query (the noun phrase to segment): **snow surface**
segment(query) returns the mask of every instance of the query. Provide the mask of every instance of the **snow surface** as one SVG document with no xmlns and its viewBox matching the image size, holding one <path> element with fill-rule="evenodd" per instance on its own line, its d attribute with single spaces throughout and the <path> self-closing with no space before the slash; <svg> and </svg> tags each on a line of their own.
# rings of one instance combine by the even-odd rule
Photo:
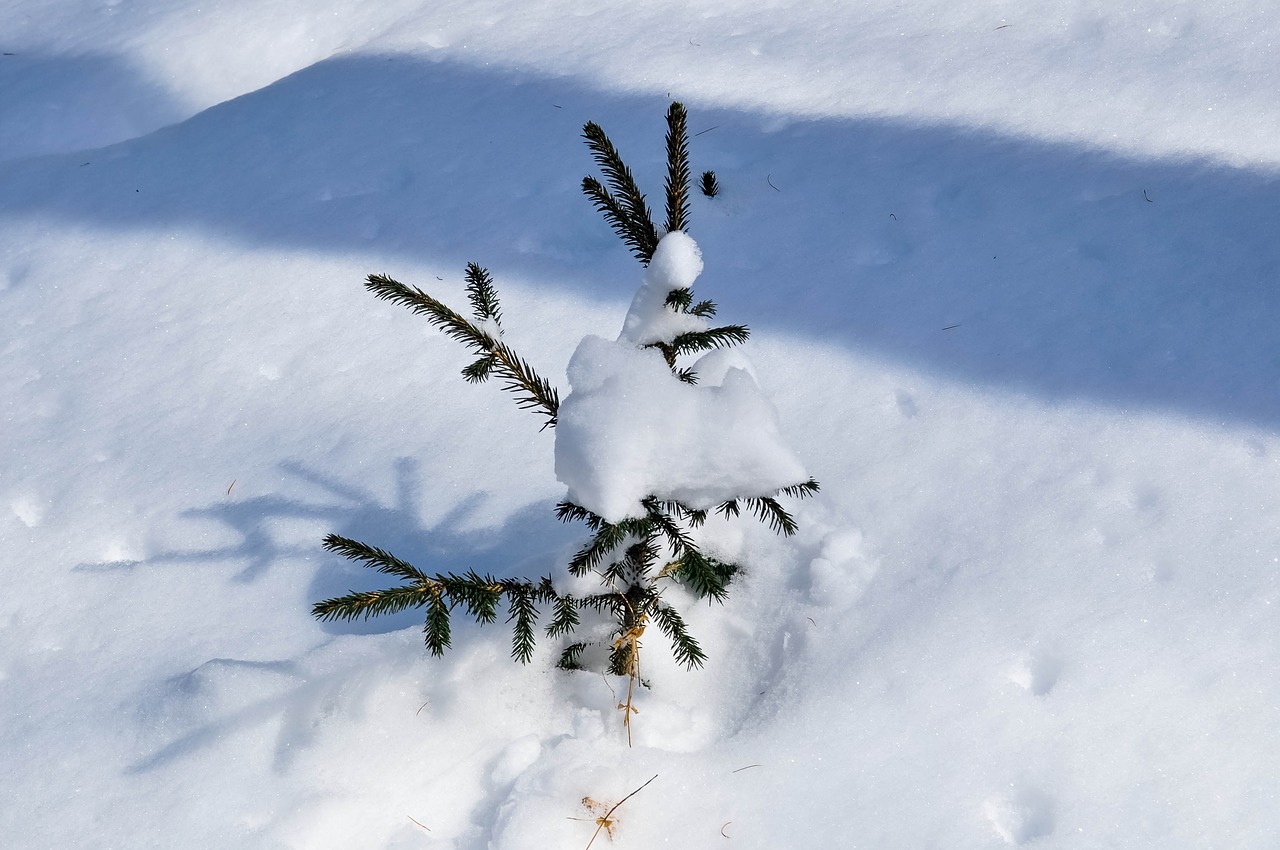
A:
<svg viewBox="0 0 1280 850">
<path fill-rule="evenodd" d="M 657 776 L 618 810 L 614 839 L 593 847 L 1272 848 L 1280 844 L 1280 584 L 1278 279 L 1280 16 L 1275 1 L 1099 4 L 1076 0 L 818 4 L 658 0 L 625 8 L 566 3 L 114 0 L 10 1 L 0 8 L 0 515 L 0 835 L 5 847 L 585 848 L 596 823 L 583 797 L 610 804 Z M 716 170 L 721 197 L 693 197 L 692 232 L 707 259 L 697 290 L 751 328 L 755 380 L 780 412 L 779 430 L 824 491 L 798 508 L 801 535 L 787 542 L 752 524 L 707 524 L 714 551 L 750 564 L 724 607 L 680 605 L 710 658 L 705 670 L 686 673 L 651 639 L 630 750 L 616 710 L 619 682 L 552 671 L 553 647 L 516 666 L 501 628 L 459 627 L 448 658 L 427 659 L 413 614 L 368 623 L 317 624 L 312 602 L 381 580 L 318 549 L 328 531 L 377 543 L 426 568 L 544 574 L 582 541 L 555 521 L 554 438 L 494 387 L 463 384 L 466 353 L 402 309 L 369 298 L 359 281 L 383 271 L 463 308 L 465 262 L 488 266 L 503 293 L 505 339 L 557 384 L 583 336 L 616 333 L 640 271 L 577 189 L 592 164 L 577 135 L 587 119 L 606 128 L 653 198 L 661 191 L 663 112 L 673 96 L 690 106 L 692 168 Z M 735 365 L 727 353 L 703 377 L 719 385 Z"/>
</svg>

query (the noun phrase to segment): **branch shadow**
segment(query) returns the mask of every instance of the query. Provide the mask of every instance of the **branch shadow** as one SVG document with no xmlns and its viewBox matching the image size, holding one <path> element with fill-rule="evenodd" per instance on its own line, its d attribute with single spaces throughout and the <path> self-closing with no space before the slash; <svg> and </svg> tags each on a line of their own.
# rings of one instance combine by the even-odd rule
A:
<svg viewBox="0 0 1280 850">
<path fill-rule="evenodd" d="M 307 597 L 316 600 L 348 592 L 386 586 L 393 579 L 321 550 L 318 539 L 312 546 L 281 544 L 274 525 L 283 520 L 318 520 L 338 533 L 366 540 L 430 571 L 475 571 L 502 576 L 547 575 L 579 534 L 555 520 L 551 503 L 530 503 L 495 527 L 476 527 L 475 518 L 485 498 L 479 493 L 460 500 L 430 527 L 420 520 L 421 493 L 418 461 L 408 456 L 395 460 L 395 497 L 387 504 L 360 486 L 293 459 L 279 464 L 290 483 L 315 492 L 316 498 L 299 499 L 274 494 L 187 510 L 182 517 L 219 522 L 239 535 L 235 544 L 198 550 L 161 552 L 142 560 L 81 564 L 73 569 L 98 572 L 237 562 L 245 565 L 231 580 L 250 583 L 272 569 L 291 568 L 303 559 L 311 572 Z M 126 774 L 148 773 L 194 755 L 225 740 L 227 736 L 279 722 L 272 766 L 281 771 L 313 740 L 318 721 L 336 699 L 344 702 L 344 711 L 358 714 L 379 665 L 401 663 L 395 657 L 371 663 L 367 657 L 350 659 L 333 670 L 317 671 L 308 659 L 313 651 L 281 661 L 215 657 L 187 671 L 147 686 L 137 703 L 140 728 L 178 730 L 178 734 L 126 767 Z M 328 635 L 379 634 L 422 625 L 422 612 L 413 610 L 367 620 L 319 624 Z M 502 639 L 500 626 L 482 635 L 480 625 L 459 617 L 452 628 L 455 646 L 478 640 Z"/>
<path fill-rule="evenodd" d="M 486 498 L 479 492 L 458 500 L 434 525 L 424 525 L 420 517 L 421 495 L 418 460 L 403 456 L 395 461 L 396 491 L 393 503 L 385 504 L 376 495 L 352 483 L 293 459 L 279 463 L 279 468 L 293 484 L 301 484 L 316 492 L 320 498 L 304 499 L 275 494 L 223 502 L 182 512 L 182 518 L 219 523 L 240 538 L 231 544 L 203 549 L 160 551 L 143 559 L 84 563 L 71 568 L 79 572 L 113 572 L 155 567 L 234 563 L 245 565 L 231 580 L 249 583 L 289 561 L 305 559 L 313 571 L 308 588 L 308 598 L 319 600 L 353 591 L 384 587 L 392 579 L 322 550 L 319 537 L 312 543 L 282 542 L 277 526 L 282 521 L 311 520 L 337 534 L 357 538 L 387 550 L 429 572 L 470 570 L 502 577 L 546 575 L 557 564 L 557 558 L 580 535 L 555 520 L 552 502 L 539 502 L 525 506 L 496 527 L 477 527 L 475 520 Z M 374 634 L 402 629 L 421 621 L 420 613 L 412 610 L 369 620 L 325 622 L 320 625 L 329 634 Z"/>
</svg>

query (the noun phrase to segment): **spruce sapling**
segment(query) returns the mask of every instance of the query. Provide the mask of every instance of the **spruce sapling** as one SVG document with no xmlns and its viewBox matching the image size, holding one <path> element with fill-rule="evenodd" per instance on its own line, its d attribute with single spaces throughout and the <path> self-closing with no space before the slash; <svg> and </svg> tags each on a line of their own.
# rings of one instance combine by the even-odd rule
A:
<svg viewBox="0 0 1280 850">
<path fill-rule="evenodd" d="M 354 592 L 315 604 L 313 614 L 323 620 L 355 620 L 416 607 L 425 609 L 424 637 L 428 650 L 439 657 L 451 644 L 451 614 L 460 609 L 481 624 L 494 622 L 504 606 L 512 629 L 512 658 L 527 663 L 533 656 L 539 619 L 550 616 L 542 630 L 548 638 L 570 640 L 560 653 L 559 667 L 581 668 L 593 647 L 604 650 L 598 664 L 611 674 L 628 676 L 627 723 L 631 713 L 631 692 L 639 677 L 640 639 L 652 623 L 671 644 L 674 658 L 687 668 L 701 667 L 707 657 L 677 609 L 662 594 L 667 584 L 683 585 L 695 598 L 725 602 L 737 566 L 703 552 L 696 533 L 713 514 L 727 521 L 747 512 L 782 536 L 795 535 L 798 526 L 778 497 L 801 499 L 817 493 L 818 483 L 810 477 L 761 492 L 732 492 L 697 501 L 649 492 L 621 515 L 609 517 L 588 499 L 565 498 L 554 511 L 559 521 L 583 523 L 591 537 L 565 565 L 573 577 L 599 579 L 593 590 L 575 595 L 560 589 L 551 576 L 520 580 L 485 574 L 423 571 L 382 549 L 333 534 L 324 539 L 325 549 L 400 580 L 401 584 L 384 590 Z M 489 272 L 472 262 L 464 274 L 471 315 L 467 318 L 421 290 L 380 274 L 370 275 L 364 285 L 375 297 L 402 304 L 471 350 L 477 358 L 461 372 L 468 382 L 479 383 L 495 377 L 520 407 L 540 415 L 543 429 L 557 429 L 561 411 L 560 393 L 504 340 L 499 296 Z M 582 135 L 605 180 L 587 176 L 582 185 L 584 193 L 643 266 L 649 266 L 664 236 L 688 231 L 690 177 L 686 110 L 674 102 L 667 113 L 665 204 L 666 221 L 660 231 L 632 173 L 605 132 L 596 123 L 585 124 Z M 738 345 L 750 336 L 745 325 L 707 326 L 717 311 L 713 301 L 695 300 L 690 283 L 671 287 L 658 307 L 677 331 L 627 347 L 631 350 L 652 350 L 681 385 L 697 385 L 697 370 L 680 364 L 685 356 Z M 605 622 L 606 638 L 572 640 L 583 628 L 584 615 Z"/>
</svg>

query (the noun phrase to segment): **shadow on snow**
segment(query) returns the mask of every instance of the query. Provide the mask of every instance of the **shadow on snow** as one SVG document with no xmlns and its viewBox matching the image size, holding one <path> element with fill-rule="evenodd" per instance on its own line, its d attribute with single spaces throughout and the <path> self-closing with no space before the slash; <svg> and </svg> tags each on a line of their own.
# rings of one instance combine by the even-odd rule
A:
<svg viewBox="0 0 1280 850">
<path fill-rule="evenodd" d="M 880 120 L 800 120 L 691 105 L 693 170 L 715 169 L 724 193 L 712 201 L 695 196 L 692 230 L 709 261 L 700 289 L 758 330 L 789 333 L 887 357 L 953 379 L 1020 391 L 1049 400 L 1083 400 L 1274 426 L 1280 425 L 1280 351 L 1273 332 L 1280 309 L 1280 242 L 1273 234 L 1280 187 L 1274 175 L 1189 162 L 1127 160 L 1076 147 Z M 573 81 L 462 67 L 393 54 L 331 59 L 148 136 L 85 154 L 0 164 L 0 219 L 53 215 L 106 228 L 196 227 L 249 245 L 378 254 L 389 272 L 418 261 L 482 262 L 495 272 L 619 301 L 628 298 L 638 274 L 633 262 L 579 192 L 580 177 L 594 169 L 577 133 L 585 119 L 603 124 L 655 199 L 661 193 L 663 99 L 600 92 Z"/>
</svg>

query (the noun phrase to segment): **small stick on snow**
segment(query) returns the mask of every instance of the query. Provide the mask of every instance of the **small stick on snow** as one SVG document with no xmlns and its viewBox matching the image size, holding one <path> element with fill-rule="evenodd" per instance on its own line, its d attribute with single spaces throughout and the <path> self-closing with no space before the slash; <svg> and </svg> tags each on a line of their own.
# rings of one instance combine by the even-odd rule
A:
<svg viewBox="0 0 1280 850">
<path fill-rule="evenodd" d="M 657 778 L 656 774 L 639 787 L 628 794 L 617 803 L 612 806 L 605 814 L 597 819 L 597 828 L 585 850 L 589 850 L 592 844 L 600 831 L 613 823 L 611 818 L 612 814 L 628 800 Z"/>
<path fill-rule="evenodd" d="M 781 190 L 772 183 L 771 178 L 771 174 L 766 178 L 769 185 L 777 191 L 780 192 Z"/>
<path fill-rule="evenodd" d="M 725 830 L 733 821 L 729 821 L 722 826 L 721 831 L 722 836 L 726 838 L 731 838 L 726 834 Z"/>
<path fill-rule="evenodd" d="M 226 494 L 229 495 L 231 491 L 238 479 L 233 479 L 233 480 L 227 489 Z"/>
<path fill-rule="evenodd" d="M 761 764 L 749 764 L 749 765 L 733 770 L 732 773 L 736 773 L 750 769 L 762 766 Z"/>
<path fill-rule="evenodd" d="M 721 125 L 715 125 L 711 127 L 693 134 L 694 137 L 696 137 L 712 131 L 712 130 L 717 129 Z"/>
<path fill-rule="evenodd" d="M 429 827 L 427 827 L 423 824 L 411 816 L 406 816 L 417 825 L 429 832 L 431 831 Z"/>
<path fill-rule="evenodd" d="M 1148 196 L 1147 192 L 1144 188 L 1143 191 L 1143 195 L 1145 200 L 1150 203 L 1154 203 L 1153 199 L 1152 199 Z"/>
</svg>

